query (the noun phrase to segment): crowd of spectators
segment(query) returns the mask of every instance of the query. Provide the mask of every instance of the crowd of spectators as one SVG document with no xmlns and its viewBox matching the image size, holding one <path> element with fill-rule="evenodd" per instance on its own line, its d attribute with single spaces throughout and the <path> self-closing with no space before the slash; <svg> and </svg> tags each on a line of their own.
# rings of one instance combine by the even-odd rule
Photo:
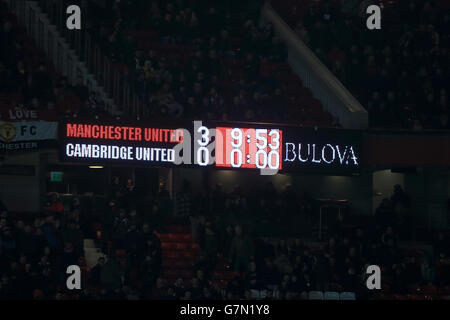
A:
<svg viewBox="0 0 450 320">
<path fill-rule="evenodd" d="M 450 285 L 449 268 L 438 269 L 435 261 L 449 258 L 448 240 L 443 232 L 439 233 L 434 243 L 432 252 L 423 252 L 413 249 L 407 250 L 399 248 L 399 241 L 408 239 L 410 228 L 407 217 L 410 213 L 410 199 L 400 186 L 396 186 L 391 199 L 385 199 L 378 209 L 375 218 L 375 224 L 365 224 L 347 228 L 345 218 L 341 217 L 333 225 L 328 235 L 328 239 L 324 245 L 309 243 L 299 236 L 295 238 L 265 235 L 245 223 L 245 216 L 251 216 L 253 221 L 265 221 L 271 225 L 286 223 L 284 213 L 308 214 L 314 205 L 309 196 L 297 197 L 291 186 L 279 194 L 270 183 L 263 190 L 250 192 L 237 187 L 230 193 L 223 192 L 219 184 L 211 194 L 210 210 L 204 195 L 194 195 L 189 192 L 189 184 L 185 181 L 181 195 L 176 201 L 183 203 L 177 207 L 182 211 L 177 217 L 190 217 L 194 232 L 194 238 L 199 244 L 201 251 L 194 267 L 194 277 L 187 281 L 180 278 L 173 283 L 161 276 L 152 278 L 154 286 L 149 295 L 142 294 L 148 298 L 175 300 L 206 299 L 251 299 L 256 297 L 254 292 L 264 292 L 263 299 L 306 299 L 309 291 L 354 291 L 359 299 L 369 299 L 374 297 L 374 292 L 366 289 L 366 266 L 375 264 L 382 268 L 383 278 L 383 291 L 404 294 L 411 292 L 411 287 L 432 285 L 442 287 Z M 219 266 L 231 272 L 236 276 L 226 283 L 214 280 L 213 275 Z M 273 199 L 269 204 L 263 199 Z"/>
<path fill-rule="evenodd" d="M 273 27 L 269 24 L 260 25 L 258 19 L 263 0 L 244 1 L 177 1 L 106 1 L 106 6 L 100 6 L 94 2 L 79 2 L 82 8 L 86 33 L 93 37 L 114 65 L 126 65 L 127 81 L 131 82 L 144 107 L 143 115 L 154 117 L 176 117 L 224 120 L 273 121 L 292 121 L 309 125 L 321 123 L 326 126 L 337 126 L 331 115 L 323 111 L 320 102 L 313 98 L 310 91 L 302 87 L 301 81 L 293 74 L 286 62 L 287 50 L 274 33 Z M 51 11 L 51 7 L 43 0 L 41 6 Z"/>
<path fill-rule="evenodd" d="M 63 211 L 62 205 L 57 196 L 53 195 L 49 200 L 42 214 L 36 215 L 19 215 L 9 212 L 4 205 L 0 205 L 1 212 L 0 227 L 0 299 L 61 299 L 66 292 L 66 270 L 69 265 L 83 265 L 83 245 L 82 216 L 77 208 L 76 201 L 67 211 Z"/>
<path fill-rule="evenodd" d="M 422 129 L 450 129 L 448 99 L 449 65 L 448 61 L 449 49 L 449 7 L 447 1 L 378 1 L 332 0 L 311 1 L 307 0 L 296 2 L 287 0 L 271 2 L 277 11 L 287 20 L 298 35 L 361 103 L 369 111 L 369 119 L 371 127 Z M 367 17 L 366 9 L 371 3 L 381 6 L 381 30 L 369 30 L 366 26 Z"/>
<path fill-rule="evenodd" d="M 113 61 L 127 65 L 135 89 L 145 107 L 145 114 L 154 117 L 199 117 L 209 119 L 240 120 L 297 121 L 306 120 L 318 123 L 325 118 L 326 125 L 337 126 L 336 122 L 326 113 L 310 111 L 312 106 L 322 109 L 312 97 L 296 96 L 290 87 L 294 77 L 284 70 L 266 74 L 263 70 L 268 64 L 275 68 L 285 69 L 286 51 L 270 24 L 260 25 L 258 19 L 262 1 L 238 1 L 214 2 L 177 0 L 172 2 L 158 1 L 112 1 L 102 8 L 94 2 L 80 1 L 86 30 L 93 35 Z M 394 2 L 341 0 L 305 1 L 297 3 L 287 14 L 289 0 L 273 4 L 317 55 L 369 111 L 371 126 L 414 129 L 449 128 L 448 91 L 445 85 L 448 81 L 448 8 L 443 1 L 407 2 L 398 0 Z M 21 52 L 7 51 L 2 53 L 0 81 L 10 87 L 19 88 L 25 98 L 24 103 L 35 108 L 53 108 L 59 103 L 69 101 L 62 91 L 68 87 L 64 80 L 55 82 L 48 74 L 46 64 L 29 65 Z M 382 7 L 382 30 L 370 30 L 366 28 L 367 15 L 363 9 L 374 2 Z M 86 88 L 75 87 L 75 95 L 89 109 L 103 109 L 94 94 L 86 94 Z M 4 22 L 2 36 L 3 48 L 21 49 L 11 41 L 10 24 Z M 144 43 L 136 31 L 144 31 L 143 38 L 151 39 Z M 302 82 L 297 80 L 299 92 Z"/>
<path fill-rule="evenodd" d="M 446 266 L 438 270 L 437 261 L 449 258 L 448 237 L 441 231 L 432 245 L 434 251 L 425 253 L 414 249 L 407 250 L 399 248 L 399 241 L 409 239 L 410 226 L 408 217 L 410 213 L 410 199 L 400 186 L 395 186 L 394 193 L 390 199 L 386 199 L 377 211 L 375 223 L 358 225 L 348 228 L 345 217 L 341 216 L 331 227 L 324 246 L 306 242 L 299 234 L 296 238 L 281 236 L 258 235 L 258 231 L 242 225 L 240 217 L 250 211 L 252 201 L 236 190 L 228 195 L 216 190 L 213 204 L 218 204 L 213 216 L 205 217 L 198 227 L 197 238 L 203 253 L 196 268 L 196 276 L 183 292 L 190 297 L 206 299 L 212 296 L 228 299 L 248 299 L 261 296 L 256 292 L 263 292 L 264 299 L 307 299 L 309 291 L 342 291 L 355 292 L 359 299 L 370 299 L 375 297 L 375 293 L 367 289 L 365 282 L 368 276 L 366 270 L 368 265 L 379 265 L 382 270 L 383 292 L 402 294 L 411 293 L 411 288 L 422 286 L 431 286 L 444 287 L 450 285 L 450 268 Z M 286 223 L 282 215 L 284 207 L 292 206 L 291 215 L 314 205 L 306 200 L 298 201 L 292 189 L 279 194 L 268 184 L 266 191 L 270 191 L 270 199 L 274 199 L 274 206 L 267 210 L 268 216 L 264 216 L 264 212 L 259 209 L 252 213 L 253 221 L 272 217 L 271 225 Z M 223 257 L 229 270 L 236 272 L 237 276 L 223 288 L 207 285 L 219 261 L 218 257 Z M 269 197 L 262 192 L 256 197 L 260 201 Z M 161 284 L 162 293 L 170 290 L 170 286 Z M 197 287 L 198 274 L 205 285 Z M 178 293 L 174 296 L 183 299 L 186 295 Z M 179 291 L 180 280 L 173 289 Z M 225 199 L 222 204 L 219 199 Z M 241 205 L 229 206 L 237 203 Z"/>
<path fill-rule="evenodd" d="M 0 299 L 88 299 L 124 297 L 133 293 L 126 289 L 129 278 L 127 271 L 132 267 L 138 267 L 138 275 L 136 279 L 140 282 L 144 291 L 150 291 L 158 275 L 161 262 L 161 243 L 148 222 L 156 226 L 155 219 L 147 220 L 145 214 L 142 219 L 137 219 L 136 212 L 129 205 L 133 200 L 133 186 L 129 183 L 123 186 L 118 184 L 115 178 L 108 192 L 100 220 L 96 222 L 93 218 L 89 208 L 82 205 L 79 199 L 75 197 L 68 203 L 63 203 L 57 193 L 50 194 L 42 210 L 39 214 L 9 212 L 4 204 L 0 201 Z M 107 258 L 100 257 L 97 265 L 88 272 L 84 249 L 84 238 L 98 239 Z M 69 265 L 76 265 L 82 267 L 82 290 L 70 291 L 66 286 L 67 275 L 66 270 Z M 115 252 L 119 249 L 126 250 L 127 269 L 123 269 Z M 150 216 L 155 217 L 155 209 Z"/>
<path fill-rule="evenodd" d="M 165 230 L 167 220 L 159 208 L 160 199 L 171 199 L 163 184 L 158 192 L 149 196 L 138 193 L 131 178 L 125 184 L 115 177 L 107 191 L 102 217 L 93 219 L 77 198 L 68 204 L 63 204 L 56 194 L 51 195 L 42 213 L 31 222 L 28 217 L 10 213 L 1 203 L 0 238 L 1 299 L 62 299 L 75 296 L 65 288 L 67 266 L 72 264 L 84 266 L 83 238 L 96 238 L 104 254 L 90 271 L 83 275 L 83 289 L 76 292 L 77 297 L 83 299 L 248 299 L 255 298 L 255 292 L 264 292 L 263 299 L 305 299 L 309 291 L 354 291 L 358 298 L 369 299 L 374 297 L 374 293 L 365 287 L 366 267 L 373 264 L 380 266 L 383 274 L 383 289 L 400 294 L 408 293 L 411 286 L 432 285 L 443 287 L 450 285 L 449 267 L 437 268 L 436 261 L 449 258 L 448 237 L 442 232 L 438 233 L 431 252 L 401 249 L 398 242 L 405 238 L 400 232 L 410 208 L 410 199 L 400 186 L 396 186 L 393 196 L 382 203 L 377 211 L 375 224 L 362 224 L 348 228 L 345 216 L 340 216 L 329 230 L 325 243 L 308 242 L 299 232 L 296 236 L 268 235 L 245 223 L 245 215 L 272 225 L 287 223 L 284 219 L 289 215 L 309 215 L 313 210 L 314 202 L 309 195 L 298 196 L 291 186 L 278 193 L 270 183 L 257 193 L 237 187 L 231 193 L 223 192 L 219 184 L 209 196 L 211 207 L 205 204 L 205 195 L 193 196 L 186 181 L 184 186 L 183 205 L 184 216 L 176 217 L 183 224 L 189 216 L 195 228 L 194 239 L 201 249 L 194 264 L 194 276 L 191 280 L 181 279 L 171 282 L 164 278 L 162 263 L 164 254 L 158 234 Z M 212 276 L 219 267 L 235 276 L 228 282 L 216 281 Z M 269 204 L 263 199 L 274 199 Z"/>
<path fill-rule="evenodd" d="M 116 177 L 109 188 L 100 220 L 96 222 L 76 198 L 66 207 L 56 194 L 52 195 L 40 215 L 31 218 L 11 212 L 0 202 L 0 299 L 59 299 L 75 295 L 66 289 L 66 267 L 73 264 L 85 267 L 83 238 L 97 238 L 105 255 L 89 273 L 78 296 L 87 299 L 251 299 L 255 291 L 265 291 L 265 299 L 301 299 L 312 290 L 353 291 L 360 298 L 371 298 L 373 294 L 365 288 L 366 266 L 374 263 L 383 269 L 383 286 L 397 293 L 407 293 L 410 286 L 425 285 L 450 286 L 449 267 L 437 270 L 436 261 L 449 258 L 449 239 L 441 231 L 433 244 L 433 253 L 406 252 L 399 247 L 399 240 L 408 239 L 410 230 L 410 198 L 397 186 L 391 199 L 385 199 L 377 210 L 375 224 L 347 228 L 345 218 L 341 214 L 328 233 L 326 244 L 317 246 L 305 240 L 306 234 L 294 236 L 267 235 L 266 231 L 283 224 L 294 226 L 293 217 L 300 217 L 307 227 L 315 210 L 313 197 L 306 193 L 299 196 L 291 185 L 279 193 L 270 183 L 261 190 L 247 190 L 237 187 L 230 193 L 224 192 L 218 184 L 212 192 L 193 195 L 187 181 L 174 200 L 177 220 L 190 224 L 201 251 L 195 264 L 195 277 L 188 283 L 179 278 L 173 285 L 164 280 L 162 262 L 164 253 L 158 235 L 166 227 L 165 214 L 160 199 L 172 200 L 163 185 L 157 194 L 141 195 L 130 178 L 124 184 Z M 141 99 L 148 104 L 149 114 L 154 117 L 205 117 L 209 119 L 289 121 L 291 112 L 289 100 L 287 84 L 272 76 L 265 77 L 260 74 L 261 64 L 285 62 L 286 52 L 269 25 L 259 26 L 257 19 L 261 1 L 244 2 L 232 0 L 212 5 L 206 1 L 171 1 L 115 1 L 104 11 L 96 11 L 94 3 L 83 1 L 91 24 L 87 29 L 93 31 L 113 60 L 126 62 Z M 356 25 L 362 18 L 349 11 L 341 12 L 334 2 L 321 1 L 317 6 L 311 6 L 297 29 L 300 35 L 369 109 L 373 125 L 394 126 L 403 118 L 406 127 L 448 127 L 447 90 L 444 85 L 448 77 L 448 37 L 445 33 L 449 15 L 436 15 L 431 2 L 397 7 L 408 27 L 394 23 L 394 18 L 386 19 L 389 32 L 363 31 L 359 39 Z M 62 109 L 66 112 L 100 112 L 104 106 L 82 83 L 72 86 L 54 74 L 42 53 L 38 51 L 2 7 L 0 41 L 0 93 L 18 93 L 12 105 L 41 110 Z M 136 29 L 157 30 L 156 43 L 187 49 L 173 58 L 153 48 L 143 51 L 127 31 Z M 219 264 L 237 276 L 224 285 L 211 279 Z M 122 261 L 116 252 L 122 252 L 126 260 Z"/>
</svg>

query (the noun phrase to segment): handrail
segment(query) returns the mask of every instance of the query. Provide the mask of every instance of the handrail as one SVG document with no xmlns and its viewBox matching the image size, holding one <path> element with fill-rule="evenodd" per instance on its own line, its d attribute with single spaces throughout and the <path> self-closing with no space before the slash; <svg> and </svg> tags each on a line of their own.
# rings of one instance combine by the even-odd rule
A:
<svg viewBox="0 0 450 320">
<path fill-rule="evenodd" d="M 81 30 L 68 30 L 66 27 L 66 17 L 67 19 L 66 9 L 70 2 L 65 0 L 55 2 L 51 0 L 36 0 L 42 11 L 46 13 L 49 20 L 57 29 L 60 34 L 64 37 L 79 59 L 84 62 L 90 73 L 94 75 L 96 82 L 103 87 L 104 91 L 111 100 L 115 103 L 119 110 L 114 110 L 122 113 L 127 114 L 136 109 L 131 105 L 132 101 L 131 96 L 135 95 L 133 87 L 129 85 L 127 79 L 128 75 L 122 73 L 120 68 L 112 62 L 110 58 L 103 51 L 100 43 L 98 43 L 88 29 L 82 27 Z M 85 20 L 83 13 L 80 19 Z M 15 2 L 14 0 L 9 1 Z"/>
<path fill-rule="evenodd" d="M 262 9 L 262 15 L 263 19 L 270 21 L 279 36 L 287 46 L 289 50 L 289 61 L 295 72 L 301 74 L 306 86 L 310 87 L 317 97 L 332 114 L 339 119 L 344 127 L 363 129 L 368 128 L 368 116 L 367 112 L 364 108 L 343 85 L 302 41 L 272 7 L 267 0 Z"/>
</svg>

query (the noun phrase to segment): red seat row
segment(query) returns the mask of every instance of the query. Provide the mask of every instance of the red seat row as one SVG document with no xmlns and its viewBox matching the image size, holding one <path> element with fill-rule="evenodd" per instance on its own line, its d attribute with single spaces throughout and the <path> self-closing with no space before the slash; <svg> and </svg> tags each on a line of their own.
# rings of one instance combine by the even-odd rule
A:
<svg viewBox="0 0 450 320">
<path fill-rule="evenodd" d="M 162 242 L 162 244 L 161 244 L 163 249 L 176 250 L 198 250 L 199 248 L 198 244 L 197 243 L 183 242 Z"/>
<path fill-rule="evenodd" d="M 189 250 L 185 250 L 183 251 L 179 250 L 173 251 L 175 250 L 163 250 L 163 256 L 169 258 L 195 258 L 197 255 L 197 251 Z"/>
<path fill-rule="evenodd" d="M 162 233 L 158 235 L 162 243 L 163 242 L 175 242 L 192 241 L 192 236 L 191 234 L 183 233 L 184 234 L 176 233 Z"/>
</svg>

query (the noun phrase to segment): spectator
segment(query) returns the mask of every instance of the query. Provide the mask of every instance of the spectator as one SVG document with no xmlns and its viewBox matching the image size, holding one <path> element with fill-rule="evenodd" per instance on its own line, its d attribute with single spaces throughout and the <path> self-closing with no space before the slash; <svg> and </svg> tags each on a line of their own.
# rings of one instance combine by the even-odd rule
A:
<svg viewBox="0 0 450 320">
<path fill-rule="evenodd" d="M 93 267 L 90 274 L 90 278 L 89 280 L 90 284 L 94 285 L 95 286 L 99 286 L 101 283 L 101 276 L 102 270 L 105 264 L 105 258 L 103 257 L 99 257 L 98 260 L 97 264 Z"/>
<path fill-rule="evenodd" d="M 242 272 L 247 271 L 250 261 L 254 258 L 254 249 L 253 244 L 251 240 L 248 236 L 244 234 L 241 226 L 235 226 L 235 235 L 232 241 L 229 253 L 229 259 L 230 263 L 235 271 Z"/>
<path fill-rule="evenodd" d="M 47 207 L 50 212 L 54 214 L 61 214 L 64 210 L 63 204 L 59 198 L 59 195 L 56 193 L 52 193 L 50 197 L 50 201 L 47 203 Z"/>
<path fill-rule="evenodd" d="M 112 291 L 120 288 L 121 284 L 121 273 L 119 264 L 115 257 L 108 257 L 108 258 L 101 271 L 100 276 L 101 283 L 108 291 Z"/>
</svg>

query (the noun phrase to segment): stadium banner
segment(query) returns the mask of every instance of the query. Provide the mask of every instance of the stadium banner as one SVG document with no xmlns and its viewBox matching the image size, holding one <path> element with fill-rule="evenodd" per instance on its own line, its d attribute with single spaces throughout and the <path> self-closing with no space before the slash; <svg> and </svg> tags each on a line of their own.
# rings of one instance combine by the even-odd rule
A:
<svg viewBox="0 0 450 320">
<path fill-rule="evenodd" d="M 57 112 L 53 111 L 31 110 L 23 108 L 12 108 L 4 107 L 0 109 L 0 121 L 14 122 L 17 121 L 36 121 L 40 120 L 51 121 L 57 121 Z"/>
<path fill-rule="evenodd" d="M 43 142 L 57 139 L 58 124 L 57 122 L 53 122 L 38 120 L 33 121 L 29 120 L 30 121 L 12 121 L 10 122 L 0 121 L 0 151 L 8 151 L 21 150 L 36 149 L 43 145 Z"/>
<path fill-rule="evenodd" d="M 107 122 L 91 122 L 74 119 L 61 122 L 59 132 L 60 160 L 64 162 L 82 162 L 101 165 L 111 163 L 128 165 L 174 167 L 214 167 L 220 169 L 265 171 L 269 174 L 288 172 L 310 172 L 343 175 L 359 174 L 361 166 L 361 131 L 356 130 L 307 128 L 277 124 L 257 123 L 197 121 L 173 122 L 127 122 L 123 121 Z"/>
</svg>

